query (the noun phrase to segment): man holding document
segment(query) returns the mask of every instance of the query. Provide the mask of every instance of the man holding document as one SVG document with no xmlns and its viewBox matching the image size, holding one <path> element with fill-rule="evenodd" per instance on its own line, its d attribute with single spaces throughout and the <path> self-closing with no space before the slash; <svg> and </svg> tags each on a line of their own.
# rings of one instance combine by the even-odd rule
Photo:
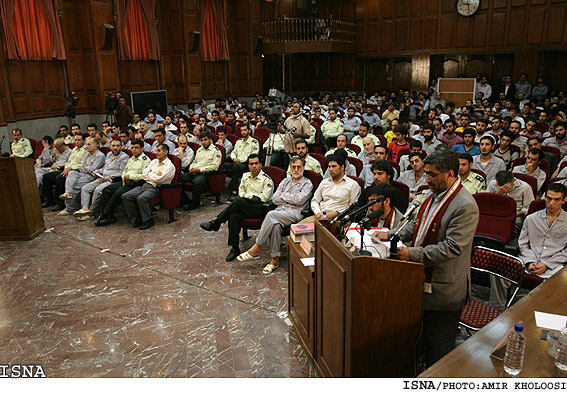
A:
<svg viewBox="0 0 567 394">
<path fill-rule="evenodd" d="M 400 259 L 423 263 L 425 267 L 425 275 L 423 301 L 423 315 L 422 322 L 427 366 L 431 366 L 454 348 L 458 325 L 462 307 L 467 303 L 470 291 L 470 260 L 473 238 L 479 219 L 479 213 L 477 205 L 470 193 L 462 186 L 459 177 L 459 161 L 454 153 L 446 151 L 435 151 L 424 159 L 426 180 L 432 193 L 420 207 L 416 221 L 408 223 L 399 234 L 402 241 L 409 242 L 410 247 L 402 247 L 398 249 Z M 388 231 L 375 233 L 381 241 L 386 241 L 395 230 Z"/>
</svg>

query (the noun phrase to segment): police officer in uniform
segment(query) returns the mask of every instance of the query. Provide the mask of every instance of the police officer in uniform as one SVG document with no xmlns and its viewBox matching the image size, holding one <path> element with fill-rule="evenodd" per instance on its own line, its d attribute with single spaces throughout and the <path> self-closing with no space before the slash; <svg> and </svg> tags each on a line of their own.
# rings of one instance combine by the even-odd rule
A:
<svg viewBox="0 0 567 394">
<path fill-rule="evenodd" d="M 486 184 L 485 180 L 483 176 L 477 173 L 471 171 L 473 160 L 472 154 L 464 153 L 460 153 L 458 157 L 460 165 L 459 170 L 459 174 L 463 187 L 471 194 L 479 193 L 486 191 Z"/>
<path fill-rule="evenodd" d="M 102 226 L 117 222 L 117 219 L 114 215 L 114 211 L 122 202 L 122 195 L 127 192 L 144 183 L 142 176 L 143 170 L 149 165 L 151 161 L 143 152 L 144 141 L 137 139 L 132 142 L 131 147 L 133 155 L 128 161 L 122 173 L 122 180 L 117 182 L 113 179 L 110 179 L 114 182 L 102 190 L 100 206 L 103 207 L 102 213 L 99 218 L 95 221 L 95 226 Z"/>
<path fill-rule="evenodd" d="M 188 174 L 181 174 L 179 180 L 179 184 L 192 183 L 192 200 L 189 199 L 185 192 L 182 192 L 180 205 L 186 210 L 192 210 L 198 208 L 200 203 L 200 199 L 203 187 L 208 183 L 206 172 L 219 170 L 222 160 L 222 154 L 219 148 L 212 144 L 211 135 L 209 130 L 201 131 L 200 136 L 201 147 L 197 150 L 194 161 L 190 165 Z"/>
<path fill-rule="evenodd" d="M 238 187 L 238 182 L 242 173 L 246 170 L 247 166 L 246 161 L 251 154 L 259 154 L 260 147 L 258 140 L 250 136 L 249 124 L 243 124 L 240 129 L 242 137 L 236 141 L 234 148 L 230 154 L 230 158 L 225 163 L 225 169 L 232 169 L 232 177 L 227 189 L 235 194 Z"/>
<path fill-rule="evenodd" d="M 271 178 L 262 171 L 260 159 L 258 154 L 251 154 L 248 158 L 248 167 L 250 171 L 243 175 L 239 189 L 239 196 L 212 221 L 201 223 L 200 227 L 207 231 L 218 231 L 222 223 L 228 222 L 229 232 L 228 245 L 232 247 L 227 257 L 226 261 L 232 261 L 240 255 L 239 242 L 239 235 L 241 228 L 241 223 L 244 218 L 263 218 L 269 210 L 268 204 L 271 200 L 274 189 L 274 183 Z"/>
</svg>

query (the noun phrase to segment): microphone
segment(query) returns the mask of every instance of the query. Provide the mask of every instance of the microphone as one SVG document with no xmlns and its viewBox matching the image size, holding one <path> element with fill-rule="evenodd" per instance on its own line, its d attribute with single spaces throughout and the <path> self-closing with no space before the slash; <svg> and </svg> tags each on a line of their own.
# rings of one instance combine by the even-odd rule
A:
<svg viewBox="0 0 567 394">
<path fill-rule="evenodd" d="M 372 211 L 363 219 L 359 223 L 361 227 L 367 227 L 367 225 L 374 220 L 379 218 L 380 217 L 384 214 L 384 208 L 383 210 L 382 208 L 375 211 Z"/>
<path fill-rule="evenodd" d="M 338 216 L 329 223 L 334 225 L 337 221 L 346 222 L 351 220 L 363 212 L 369 207 L 377 203 L 383 202 L 385 197 L 381 195 L 375 200 L 367 203 L 357 209 L 358 203 L 355 202 Z"/>
<path fill-rule="evenodd" d="M 416 209 L 419 208 L 422 203 L 420 200 L 414 199 L 414 200 L 407 210 L 404 214 L 400 221 L 400 222 L 408 220 Z"/>
<path fill-rule="evenodd" d="M 358 202 L 355 202 L 352 204 L 347 208 L 343 211 L 335 218 L 330 222 L 331 225 L 336 223 L 336 222 L 340 221 L 351 212 L 352 212 L 358 208 L 359 208 L 359 206 Z"/>
</svg>

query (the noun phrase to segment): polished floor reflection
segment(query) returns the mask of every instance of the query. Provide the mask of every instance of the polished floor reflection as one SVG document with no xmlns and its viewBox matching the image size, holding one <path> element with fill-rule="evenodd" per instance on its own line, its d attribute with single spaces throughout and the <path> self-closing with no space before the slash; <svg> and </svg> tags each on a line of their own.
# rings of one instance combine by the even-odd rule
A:
<svg viewBox="0 0 567 394">
<path fill-rule="evenodd" d="M 92 221 L 80 222 L 69 216 L 60 217 L 44 209 L 45 225 L 51 230 L 28 242 L 0 242 L 0 364 L 41 364 L 48 377 L 313 377 L 316 373 L 290 326 L 286 325 L 287 297 L 287 263 L 267 277 L 260 272 L 270 258 L 264 250 L 261 259 L 250 263 L 224 262 L 228 253 L 226 224 L 218 233 L 207 233 L 199 228 L 199 223 L 210 219 L 224 207 L 208 203 L 194 212 L 176 212 L 177 222 L 167 225 L 165 210 L 156 213 L 156 226 L 146 231 L 131 228 L 122 215 L 119 223 L 105 227 L 95 227 Z M 241 244 L 242 251 L 253 243 L 253 238 Z"/>
</svg>

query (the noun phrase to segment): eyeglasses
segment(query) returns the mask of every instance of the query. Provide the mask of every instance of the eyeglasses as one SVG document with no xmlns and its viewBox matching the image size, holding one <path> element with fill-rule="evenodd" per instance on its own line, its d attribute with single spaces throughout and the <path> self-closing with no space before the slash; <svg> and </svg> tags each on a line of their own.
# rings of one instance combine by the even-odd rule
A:
<svg viewBox="0 0 567 394">
<path fill-rule="evenodd" d="M 442 172 L 435 174 L 426 172 L 425 175 L 427 179 L 433 179 L 440 175 L 445 173 L 446 172 Z"/>
</svg>

